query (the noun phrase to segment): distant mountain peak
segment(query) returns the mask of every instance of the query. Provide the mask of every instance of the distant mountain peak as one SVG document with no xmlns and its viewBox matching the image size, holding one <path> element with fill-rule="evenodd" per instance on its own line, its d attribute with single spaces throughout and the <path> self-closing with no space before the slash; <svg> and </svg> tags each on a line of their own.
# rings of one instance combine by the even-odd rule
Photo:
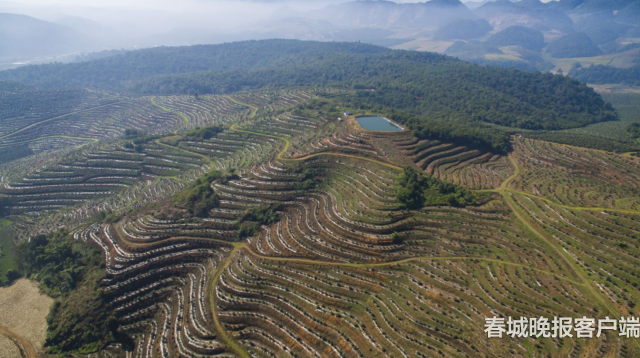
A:
<svg viewBox="0 0 640 358">
<path fill-rule="evenodd" d="M 432 0 L 425 3 L 424 2 L 425 5 L 430 4 L 434 4 L 446 6 L 460 6 L 460 5 L 464 6 L 464 5 L 461 1 L 457 0 Z"/>
<path fill-rule="evenodd" d="M 8 13 L 0 13 L 0 42 L 2 46 L 0 49 L 0 57 L 11 58 L 18 58 L 38 56 L 60 55 L 66 53 L 80 50 L 86 43 L 86 38 L 79 32 L 69 27 L 42 20 L 25 15 Z"/>
<path fill-rule="evenodd" d="M 425 25 L 438 27 L 459 19 L 475 19 L 474 14 L 459 0 L 435 0 L 419 3 L 398 3 L 382 0 L 358 0 L 339 4 L 330 5 L 323 9 L 311 12 L 312 17 L 326 20 L 337 24 L 355 27 L 372 27 L 379 28 L 402 27 L 424 27 Z"/>
</svg>

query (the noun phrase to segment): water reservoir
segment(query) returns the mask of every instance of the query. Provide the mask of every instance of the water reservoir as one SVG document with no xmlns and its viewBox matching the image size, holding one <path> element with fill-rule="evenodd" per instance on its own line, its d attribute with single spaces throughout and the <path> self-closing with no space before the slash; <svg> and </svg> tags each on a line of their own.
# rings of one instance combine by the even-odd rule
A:
<svg viewBox="0 0 640 358">
<path fill-rule="evenodd" d="M 377 116 L 364 116 L 356 118 L 357 122 L 366 130 L 373 131 L 400 131 L 405 129 L 398 125 L 383 117 Z"/>
</svg>

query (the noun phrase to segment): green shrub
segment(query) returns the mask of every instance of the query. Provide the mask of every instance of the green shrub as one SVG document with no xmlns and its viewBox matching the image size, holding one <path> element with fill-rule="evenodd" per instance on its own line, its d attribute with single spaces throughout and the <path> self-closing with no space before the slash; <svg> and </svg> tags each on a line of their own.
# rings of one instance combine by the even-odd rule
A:
<svg viewBox="0 0 640 358">
<path fill-rule="evenodd" d="M 219 202 L 219 198 L 212 188 L 212 182 L 223 177 L 222 173 L 218 171 L 212 171 L 196 181 L 184 194 L 184 203 L 191 214 L 200 217 L 206 217 L 210 210 L 218 206 Z"/>
<path fill-rule="evenodd" d="M 225 129 L 221 126 L 210 126 L 212 127 L 198 128 L 184 133 L 185 137 L 198 138 L 205 140 L 210 139 L 223 131 Z"/>
<path fill-rule="evenodd" d="M 478 205 L 479 201 L 479 197 L 471 191 L 456 185 L 444 182 L 432 177 L 427 177 L 417 172 L 412 168 L 409 167 L 404 169 L 403 173 L 400 175 L 396 198 L 405 209 L 418 209 L 428 206 L 437 206 L 441 205 L 459 207 Z"/>
<path fill-rule="evenodd" d="M 259 223 L 264 225 L 268 225 L 277 222 L 279 218 L 276 212 L 281 209 L 281 204 L 269 204 L 267 205 L 263 205 L 255 206 L 245 210 L 242 216 L 239 220 L 239 222 L 247 222 L 247 221 Z"/>
<path fill-rule="evenodd" d="M 269 225 L 279 221 L 279 217 L 277 211 L 282 208 L 282 204 L 267 204 L 256 206 L 246 209 L 238 221 L 239 227 L 237 234 L 238 240 L 255 235 L 259 232 L 260 225 Z"/>
</svg>

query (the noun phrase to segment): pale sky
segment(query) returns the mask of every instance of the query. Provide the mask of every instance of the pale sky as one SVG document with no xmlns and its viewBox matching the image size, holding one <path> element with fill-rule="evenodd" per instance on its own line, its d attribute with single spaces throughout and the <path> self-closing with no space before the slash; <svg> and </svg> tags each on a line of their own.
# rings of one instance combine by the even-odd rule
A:
<svg viewBox="0 0 640 358">
<path fill-rule="evenodd" d="M 162 9 L 175 9 L 185 6 L 190 7 L 196 5 L 200 6 L 215 5 L 230 5 L 234 4 L 244 6 L 238 3 L 248 3 L 254 5 L 260 4 L 279 5 L 285 5 L 293 7 L 305 7 L 323 5 L 329 3 L 335 3 L 351 1 L 352 0 L 238 0 L 234 1 L 230 0 L 52 0 L 14 0 L 13 3 L 25 5 L 42 5 L 46 6 L 67 5 L 89 7 L 140 7 Z M 425 2 L 425 0 L 396 0 L 393 2 L 402 3 L 412 3 Z"/>
</svg>

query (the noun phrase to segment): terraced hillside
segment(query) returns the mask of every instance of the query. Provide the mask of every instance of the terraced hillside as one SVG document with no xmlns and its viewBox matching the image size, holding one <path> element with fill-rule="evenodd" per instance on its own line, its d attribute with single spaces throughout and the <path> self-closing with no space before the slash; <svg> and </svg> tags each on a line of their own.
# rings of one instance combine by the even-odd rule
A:
<svg viewBox="0 0 640 358">
<path fill-rule="evenodd" d="M 60 117 L 47 123 L 40 122 L 24 131 L 17 131 L 0 140 L 3 150 L 10 151 L 17 145 L 24 145 L 37 154 L 0 165 L 0 197 L 8 215 L 29 214 L 16 224 L 26 221 L 25 227 L 30 227 L 26 234 L 32 234 L 34 221 L 46 221 L 45 231 L 62 223 L 66 225 L 86 219 L 101 211 L 122 211 L 137 207 L 175 193 L 204 173 L 212 169 L 240 168 L 264 156 L 272 150 L 274 139 L 252 142 L 251 135 L 227 130 L 213 138 L 205 139 L 185 132 L 186 136 L 171 136 L 170 133 L 206 126 L 243 122 L 257 110 L 269 113 L 283 110 L 312 96 L 301 91 L 270 91 L 256 94 L 255 104 L 262 107 L 239 104 L 234 96 L 202 96 L 197 99 L 182 97 L 151 97 L 131 99 L 92 111 Z M 190 102 L 193 111 L 177 112 L 188 107 Z M 133 131 L 134 135 L 125 135 L 125 131 Z M 70 126 L 71 120 L 79 124 Z"/>
<path fill-rule="evenodd" d="M 387 144 L 387 153 L 395 160 L 402 160 L 427 174 L 448 182 L 472 189 L 490 189 L 498 187 L 507 177 L 513 173 L 513 169 L 506 156 L 481 150 L 468 146 L 463 146 L 436 140 L 420 140 L 406 132 L 402 135 L 395 135 L 390 138 L 386 136 L 376 136 L 380 141 L 380 145 L 384 146 L 390 139 L 392 144 Z"/>
<path fill-rule="evenodd" d="M 637 158 L 600 151 L 560 145 L 536 140 L 523 139 L 516 142 L 513 158 L 517 161 L 517 165 L 522 167 L 523 173 L 509 187 L 522 191 L 537 195 L 559 204 L 571 206 L 609 208 L 622 210 L 626 209 L 638 211 L 640 207 L 640 182 Z"/>
<path fill-rule="evenodd" d="M 3 179 L 1 193 L 17 236 L 27 237 L 62 225 L 71 229 L 74 240 L 103 250 L 106 275 L 97 285 L 106 308 L 114 314 L 120 339 L 99 347 L 100 357 L 567 357 L 628 357 L 640 354 L 640 341 L 608 332 L 600 339 L 556 338 L 486 338 L 484 317 L 617 317 L 639 314 L 635 302 L 640 297 L 637 258 L 640 208 L 634 200 L 639 164 L 635 158 L 514 137 L 514 152 L 506 156 L 441 141 L 418 140 L 411 132 L 368 132 L 359 127 L 352 117 L 338 119 L 320 110 L 316 113 L 304 106 L 317 99 L 340 106 L 328 91 L 294 90 L 221 96 L 136 98 L 130 100 L 149 104 L 139 116 L 150 115 L 159 131 L 155 136 L 123 137 L 118 133 L 79 148 L 41 154 L 6 164 Z M 406 210 L 398 200 L 398 180 L 404 167 L 411 167 L 426 176 L 474 190 L 478 204 L 460 207 L 440 205 Z M 191 203 L 213 197 L 201 216 L 192 213 Z M 113 212 L 109 220 L 95 219 L 96 213 Z"/>
</svg>

